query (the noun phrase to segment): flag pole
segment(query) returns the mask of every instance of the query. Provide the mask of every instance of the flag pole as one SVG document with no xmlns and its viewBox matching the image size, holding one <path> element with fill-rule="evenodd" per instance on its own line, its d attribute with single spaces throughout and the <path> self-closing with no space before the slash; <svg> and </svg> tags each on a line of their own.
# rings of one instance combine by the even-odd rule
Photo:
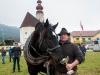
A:
<svg viewBox="0 0 100 75">
<path fill-rule="evenodd" d="M 81 29 L 80 31 L 80 45 L 81 43 Z"/>
<path fill-rule="evenodd" d="M 82 25 L 80 20 L 80 27 L 81 25 L 80 32 L 80 45 L 81 43 L 81 38 L 82 40 L 81 34 L 81 30 L 82 28 L 83 30 Z"/>
</svg>

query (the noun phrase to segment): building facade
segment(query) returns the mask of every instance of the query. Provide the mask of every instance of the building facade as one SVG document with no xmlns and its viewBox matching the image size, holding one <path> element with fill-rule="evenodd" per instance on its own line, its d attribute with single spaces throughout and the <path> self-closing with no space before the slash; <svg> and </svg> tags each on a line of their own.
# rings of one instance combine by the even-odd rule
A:
<svg viewBox="0 0 100 75">
<path fill-rule="evenodd" d="M 97 31 L 80 31 L 82 32 L 78 31 L 75 31 L 71 32 L 71 36 L 70 39 L 71 37 L 71 42 L 76 43 L 90 43 L 94 40 L 96 40 L 100 39 L 100 30 L 95 30 Z"/>
<path fill-rule="evenodd" d="M 27 13 L 20 27 L 20 42 L 22 46 L 24 46 L 26 41 L 31 34 L 35 29 L 36 24 L 39 22 L 43 22 L 44 20 L 44 15 L 42 9 L 43 11 L 43 8 L 41 4 L 42 2 L 43 1 L 39 0 L 37 2 L 38 5 L 36 7 L 36 11 L 37 9 L 36 13 L 36 17 L 35 17 L 28 12 Z"/>
</svg>

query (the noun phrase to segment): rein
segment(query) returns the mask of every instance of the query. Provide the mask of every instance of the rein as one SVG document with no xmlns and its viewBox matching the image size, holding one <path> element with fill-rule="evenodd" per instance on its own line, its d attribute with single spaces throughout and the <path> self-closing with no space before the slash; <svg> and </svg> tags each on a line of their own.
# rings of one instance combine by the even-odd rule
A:
<svg viewBox="0 0 100 75">
<path fill-rule="evenodd" d="M 60 45 L 58 45 L 54 47 L 50 49 L 51 48 L 47 48 L 46 52 L 47 50 L 47 53 L 52 54 L 51 52 L 60 47 Z M 31 44 L 31 46 L 36 53 L 40 56 L 44 56 L 42 55 L 36 51 L 36 50 Z"/>
<path fill-rule="evenodd" d="M 35 48 L 31 45 L 31 46 L 36 53 L 40 56 L 43 56 L 41 54 L 37 52 Z"/>
<path fill-rule="evenodd" d="M 58 45 L 52 48 L 48 48 L 47 44 L 46 44 L 45 40 L 43 41 L 41 41 L 39 45 L 39 49 L 42 43 L 44 43 L 47 48 L 46 50 L 48 54 L 49 53 L 51 55 L 53 53 L 51 52 L 60 47 L 60 45 Z M 36 50 L 34 51 L 39 55 L 40 55 Z"/>
<path fill-rule="evenodd" d="M 56 49 L 60 47 L 60 45 L 58 45 L 50 49 L 49 47 L 47 50 L 47 51 L 51 51 L 50 52 L 55 50 Z"/>
</svg>

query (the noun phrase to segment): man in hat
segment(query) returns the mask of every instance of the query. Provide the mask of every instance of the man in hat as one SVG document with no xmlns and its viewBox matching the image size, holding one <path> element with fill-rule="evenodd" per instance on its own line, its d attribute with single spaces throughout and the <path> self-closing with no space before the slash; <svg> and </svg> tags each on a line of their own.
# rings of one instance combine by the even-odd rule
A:
<svg viewBox="0 0 100 75">
<path fill-rule="evenodd" d="M 58 34 L 60 37 L 59 43 L 61 47 L 63 55 L 64 58 L 68 56 L 69 58 L 69 60 L 67 65 L 60 64 L 56 66 L 56 75 L 67 75 L 67 73 L 69 70 L 73 70 L 74 72 L 74 73 L 70 75 L 78 75 L 77 70 L 77 65 L 83 62 L 83 56 L 81 52 L 76 44 L 72 43 L 68 40 L 70 35 L 71 34 L 67 32 L 66 28 L 62 28 L 61 32 Z"/>
</svg>

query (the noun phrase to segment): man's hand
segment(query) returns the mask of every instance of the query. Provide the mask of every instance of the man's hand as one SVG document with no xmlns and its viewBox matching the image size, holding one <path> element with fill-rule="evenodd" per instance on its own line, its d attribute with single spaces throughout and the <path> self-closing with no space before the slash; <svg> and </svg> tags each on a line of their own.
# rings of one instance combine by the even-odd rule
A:
<svg viewBox="0 0 100 75">
<path fill-rule="evenodd" d="M 73 67 L 78 65 L 79 63 L 79 62 L 76 58 L 75 61 L 73 63 L 69 64 L 66 65 L 66 67 L 68 71 L 72 69 Z"/>
<path fill-rule="evenodd" d="M 68 64 L 67 63 L 66 68 L 68 71 L 71 70 L 74 66 L 72 64 Z"/>
<path fill-rule="evenodd" d="M 52 64 L 52 60 L 50 60 L 44 63 L 44 67 L 46 67 L 48 65 Z"/>
</svg>

